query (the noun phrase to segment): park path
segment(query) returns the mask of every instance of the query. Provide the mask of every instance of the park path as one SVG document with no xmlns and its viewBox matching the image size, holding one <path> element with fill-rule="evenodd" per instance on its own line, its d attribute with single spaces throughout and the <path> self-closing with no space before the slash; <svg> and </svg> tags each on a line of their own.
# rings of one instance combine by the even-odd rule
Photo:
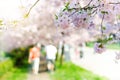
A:
<svg viewBox="0 0 120 80">
<path fill-rule="evenodd" d="M 101 54 L 94 54 L 94 52 L 92 48 L 85 48 L 84 51 L 84 56 L 81 60 L 77 54 L 71 54 L 72 62 L 77 65 L 85 68 L 86 69 L 87 69 L 93 72 L 94 73 L 98 74 L 99 75 L 107 77 L 109 80 L 120 80 L 120 62 L 118 63 L 115 62 L 115 52 L 117 51 L 113 50 L 108 50 Z"/>
<path fill-rule="evenodd" d="M 34 74 L 30 73 L 29 72 L 27 80 L 50 80 L 50 77 L 48 73 L 46 72 L 42 72 L 38 74 Z"/>
<path fill-rule="evenodd" d="M 33 74 L 31 70 L 31 67 L 28 68 L 29 72 L 28 71 L 28 76 L 27 80 L 51 80 L 50 75 L 51 74 L 46 71 L 47 69 L 46 62 L 46 58 L 42 55 L 41 54 L 40 60 L 40 64 L 39 71 L 41 71 L 37 74 Z"/>
</svg>

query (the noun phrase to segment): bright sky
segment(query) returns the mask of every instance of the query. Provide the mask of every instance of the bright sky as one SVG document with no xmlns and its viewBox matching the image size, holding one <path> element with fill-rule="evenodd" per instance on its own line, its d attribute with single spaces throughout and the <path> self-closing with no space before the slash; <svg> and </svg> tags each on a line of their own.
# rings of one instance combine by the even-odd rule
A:
<svg viewBox="0 0 120 80">
<path fill-rule="evenodd" d="M 21 15 L 19 6 L 21 5 L 20 2 L 20 0 L 0 0 L 0 18 L 5 19 L 6 19 L 10 20 L 8 19 L 12 20 L 20 18 Z"/>
<path fill-rule="evenodd" d="M 7 20 L 19 20 L 22 16 L 23 18 L 23 13 L 27 11 L 22 10 L 24 9 L 23 8 L 27 9 L 28 11 L 29 9 L 37 0 L 0 0 L 0 20 L 4 20 L 2 19 Z M 43 4 L 43 1 L 45 0 L 40 0 L 40 3 Z"/>
</svg>

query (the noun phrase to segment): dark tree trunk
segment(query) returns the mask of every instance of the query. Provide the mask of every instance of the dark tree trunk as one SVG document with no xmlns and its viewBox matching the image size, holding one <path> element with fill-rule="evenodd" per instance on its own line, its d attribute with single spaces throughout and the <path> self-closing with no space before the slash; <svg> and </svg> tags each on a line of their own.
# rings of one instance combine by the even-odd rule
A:
<svg viewBox="0 0 120 80">
<path fill-rule="evenodd" d="M 60 58 L 60 65 L 61 67 L 63 63 L 63 59 L 64 51 L 64 44 L 62 47 L 62 52 Z"/>
</svg>

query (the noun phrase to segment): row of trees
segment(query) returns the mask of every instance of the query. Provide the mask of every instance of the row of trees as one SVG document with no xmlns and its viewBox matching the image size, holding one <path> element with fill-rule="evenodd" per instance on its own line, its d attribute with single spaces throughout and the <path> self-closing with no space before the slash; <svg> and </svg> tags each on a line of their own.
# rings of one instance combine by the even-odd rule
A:
<svg viewBox="0 0 120 80">
<path fill-rule="evenodd" d="M 33 2 L 33 1 L 27 4 L 28 6 L 25 5 L 23 0 L 21 0 L 22 7 L 21 7 L 24 14 L 23 18 L 21 18 L 18 20 L 11 21 L 5 22 L 1 20 L 0 22 L 1 26 L 6 27 L 5 29 L 0 32 L 0 49 L 8 51 L 21 46 L 26 46 L 37 43 L 38 42 L 45 44 L 47 44 L 47 42 L 52 41 L 53 43 L 57 43 L 61 40 L 67 41 L 69 43 L 77 43 L 72 45 L 76 45 L 85 41 L 87 41 L 93 37 L 93 38 L 97 39 L 97 40 L 94 47 L 96 53 L 101 53 L 106 50 L 105 45 L 111 43 L 120 41 L 120 24 L 119 20 L 120 14 L 120 4 L 119 0 L 56 0 L 37 0 Z"/>
</svg>

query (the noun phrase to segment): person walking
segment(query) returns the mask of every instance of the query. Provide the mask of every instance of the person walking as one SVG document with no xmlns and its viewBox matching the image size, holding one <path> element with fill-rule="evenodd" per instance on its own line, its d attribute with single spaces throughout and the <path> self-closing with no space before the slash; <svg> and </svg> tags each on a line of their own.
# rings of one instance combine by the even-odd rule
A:
<svg viewBox="0 0 120 80">
<path fill-rule="evenodd" d="M 46 53 L 47 65 L 48 71 L 54 71 L 55 67 L 55 61 L 56 57 L 57 49 L 56 47 L 50 44 L 51 45 L 48 45 L 45 47 Z"/>
<path fill-rule="evenodd" d="M 40 61 L 40 48 L 36 46 L 35 46 L 31 48 L 30 47 L 29 53 L 29 57 L 28 62 L 31 63 L 32 63 L 32 71 L 34 74 L 38 74 Z"/>
</svg>

